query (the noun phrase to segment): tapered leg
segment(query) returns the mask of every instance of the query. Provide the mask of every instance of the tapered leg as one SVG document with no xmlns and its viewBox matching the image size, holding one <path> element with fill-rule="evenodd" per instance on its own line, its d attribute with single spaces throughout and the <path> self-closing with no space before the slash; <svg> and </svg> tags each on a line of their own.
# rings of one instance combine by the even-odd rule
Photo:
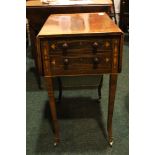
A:
<svg viewBox="0 0 155 155">
<path fill-rule="evenodd" d="M 57 77 L 58 83 L 59 87 L 58 85 L 59 89 L 59 94 L 58 99 L 58 103 L 60 103 L 62 98 L 62 82 L 60 77 L 58 77 L 58 79 Z"/>
<path fill-rule="evenodd" d="M 109 88 L 109 97 L 108 112 L 108 119 L 107 123 L 108 137 L 109 143 L 112 147 L 113 142 L 112 135 L 112 119 L 113 115 L 114 103 L 116 90 L 117 80 L 117 74 L 112 74 L 110 75 Z"/>
<path fill-rule="evenodd" d="M 98 97 L 98 102 L 100 102 L 101 98 L 101 91 L 103 80 L 103 75 L 102 75 L 99 86 L 98 87 L 98 95 L 99 99 Z"/>
<path fill-rule="evenodd" d="M 47 88 L 49 99 L 51 115 L 53 123 L 54 130 L 55 136 L 55 140 L 54 145 L 56 146 L 60 141 L 60 131 L 58 122 L 57 118 L 56 109 L 54 96 L 53 87 L 52 78 L 50 77 L 45 77 L 45 80 Z"/>
</svg>

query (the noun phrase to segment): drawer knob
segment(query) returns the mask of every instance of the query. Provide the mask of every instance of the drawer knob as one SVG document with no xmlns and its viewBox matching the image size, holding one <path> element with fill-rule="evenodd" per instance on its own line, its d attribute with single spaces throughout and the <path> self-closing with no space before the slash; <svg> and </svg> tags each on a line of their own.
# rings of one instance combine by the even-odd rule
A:
<svg viewBox="0 0 155 155">
<path fill-rule="evenodd" d="M 68 67 L 69 62 L 68 58 L 65 58 L 64 61 L 64 68 L 65 70 L 69 68 Z"/>
<path fill-rule="evenodd" d="M 95 56 L 94 60 L 93 60 L 95 65 L 99 64 L 99 59 L 96 57 Z"/>
<path fill-rule="evenodd" d="M 67 54 L 68 44 L 66 42 L 62 45 L 63 51 L 63 55 L 66 55 Z"/>
<path fill-rule="evenodd" d="M 93 43 L 93 48 L 96 48 L 94 49 L 98 48 L 98 43 L 96 42 Z"/>
<path fill-rule="evenodd" d="M 109 62 L 109 58 L 106 58 L 105 61 L 108 62 Z"/>
<path fill-rule="evenodd" d="M 68 58 L 65 58 L 64 61 L 64 65 L 68 65 L 69 63 L 69 62 Z"/>
<path fill-rule="evenodd" d="M 62 46 L 64 50 L 67 50 L 68 46 L 67 42 L 66 44 L 65 42 Z"/>
<path fill-rule="evenodd" d="M 93 66 L 95 70 L 97 68 L 99 63 L 99 60 L 96 56 L 93 60 L 94 66 Z"/>
</svg>

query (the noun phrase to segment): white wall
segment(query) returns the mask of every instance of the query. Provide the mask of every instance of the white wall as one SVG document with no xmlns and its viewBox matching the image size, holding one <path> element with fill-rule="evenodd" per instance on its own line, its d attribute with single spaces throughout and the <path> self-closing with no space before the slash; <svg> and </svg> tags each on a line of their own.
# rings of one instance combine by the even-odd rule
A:
<svg viewBox="0 0 155 155">
<path fill-rule="evenodd" d="M 120 0 L 114 0 L 115 7 L 116 13 L 120 13 Z"/>
</svg>

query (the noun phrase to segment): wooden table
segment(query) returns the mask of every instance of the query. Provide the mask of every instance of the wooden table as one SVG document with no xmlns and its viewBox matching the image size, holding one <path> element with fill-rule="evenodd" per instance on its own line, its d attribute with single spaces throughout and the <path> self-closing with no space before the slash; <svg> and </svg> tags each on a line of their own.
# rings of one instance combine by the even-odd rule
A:
<svg viewBox="0 0 155 155">
<path fill-rule="evenodd" d="M 28 0 L 26 3 L 26 16 L 29 22 L 30 35 L 31 43 L 31 47 L 33 56 L 35 60 L 35 64 L 37 72 L 37 74 L 38 72 L 41 76 L 43 72 L 41 69 L 38 65 L 36 59 L 36 37 L 41 28 L 49 15 L 51 14 L 66 13 L 71 13 L 90 12 L 98 12 L 102 11 L 109 12 L 112 5 L 112 1 L 110 0 L 90 0 L 90 4 L 83 4 L 73 5 L 73 0 L 71 1 L 72 3 L 68 5 L 63 4 L 61 5 L 49 5 L 41 3 L 40 0 Z M 38 79 L 38 84 L 41 88 L 40 84 L 41 85 L 39 78 Z M 61 1 L 64 2 L 63 0 Z"/>
<path fill-rule="evenodd" d="M 56 113 L 55 102 L 53 90 L 52 77 L 71 76 L 78 76 L 93 75 L 95 76 L 105 74 L 110 74 L 109 91 L 108 119 L 107 124 L 108 136 L 109 144 L 112 145 L 112 119 L 116 87 L 117 79 L 117 74 L 121 72 L 122 64 L 123 33 L 115 24 L 106 13 L 90 13 L 68 14 L 64 14 L 50 15 L 39 33 L 37 37 L 37 58 L 39 66 L 43 71 L 43 75 L 45 79 L 50 102 L 51 113 L 53 121 L 55 132 L 55 145 L 59 143 L 60 138 L 59 133 L 59 127 L 57 118 Z"/>
</svg>

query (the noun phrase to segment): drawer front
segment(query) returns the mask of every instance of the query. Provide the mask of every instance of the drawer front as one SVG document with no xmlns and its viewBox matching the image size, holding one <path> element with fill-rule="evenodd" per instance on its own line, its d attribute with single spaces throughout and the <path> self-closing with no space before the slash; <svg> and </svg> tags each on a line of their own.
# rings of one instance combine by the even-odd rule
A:
<svg viewBox="0 0 155 155">
<path fill-rule="evenodd" d="M 106 52 L 103 54 L 90 55 L 86 55 L 78 56 L 79 55 L 71 56 L 58 56 L 56 55 L 50 58 L 51 70 L 52 75 L 65 75 L 86 74 L 97 74 L 105 72 L 110 72 L 112 68 L 112 57 L 110 52 Z"/>
<path fill-rule="evenodd" d="M 53 43 L 54 42 L 58 42 L 54 48 L 53 46 L 53 52 L 51 52 L 51 46 L 49 46 L 49 43 L 52 42 L 52 39 L 47 38 L 47 39 L 42 41 L 41 46 L 41 53 L 43 64 L 42 63 L 44 70 L 44 75 L 51 76 L 62 76 L 83 75 L 90 75 L 97 74 L 112 73 L 116 73 L 120 72 L 121 66 L 121 56 L 120 52 L 121 50 L 120 41 L 119 37 L 110 39 L 110 37 L 104 38 L 104 37 L 99 40 L 98 43 L 96 53 L 92 50 L 96 47 L 92 47 L 92 43 L 96 40 L 93 37 L 93 39 L 88 37 L 87 40 L 83 39 L 84 38 L 79 39 L 81 40 L 75 39 L 71 41 L 68 37 L 68 40 L 70 40 L 69 45 L 64 45 L 66 49 L 63 51 L 67 52 L 64 54 L 62 49 L 60 48 L 62 44 L 64 39 L 58 39 L 60 40 L 53 38 Z M 70 50 L 68 50 L 68 47 L 70 47 Z M 79 42 L 81 41 L 82 43 Z"/>
<path fill-rule="evenodd" d="M 110 39 L 78 39 L 74 40 L 68 39 L 63 40 L 49 41 L 49 47 L 50 49 L 49 54 L 51 55 L 55 54 L 54 55 L 62 53 L 64 55 L 70 55 L 80 53 L 86 54 L 87 53 L 95 53 L 105 51 L 111 51 L 112 49 L 112 40 Z"/>
</svg>

